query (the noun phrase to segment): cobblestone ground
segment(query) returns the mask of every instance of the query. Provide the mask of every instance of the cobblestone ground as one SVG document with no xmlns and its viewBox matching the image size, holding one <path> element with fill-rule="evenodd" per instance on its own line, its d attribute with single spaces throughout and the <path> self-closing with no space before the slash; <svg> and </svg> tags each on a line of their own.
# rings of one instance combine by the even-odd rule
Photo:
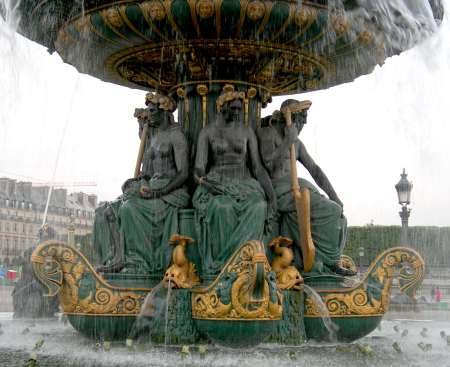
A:
<svg viewBox="0 0 450 367">
<path fill-rule="evenodd" d="M 182 353 L 180 347 L 155 347 L 144 343 L 136 345 L 134 350 L 128 350 L 123 343 L 113 343 L 110 351 L 97 350 L 95 342 L 82 337 L 69 325 L 56 320 L 13 320 L 10 313 L 0 314 L 0 319 L 2 334 L 0 338 L 0 367 L 23 367 L 39 340 L 43 345 L 35 351 L 40 367 L 66 366 L 70 367 L 161 366 L 254 366 L 322 366 L 402 366 L 450 366 L 450 345 L 447 345 L 447 337 L 450 333 L 449 313 L 435 313 L 431 315 L 435 320 L 422 313 L 390 313 L 382 323 L 380 328 L 367 337 L 350 344 L 319 344 L 311 342 L 299 347 L 282 347 L 271 345 L 264 345 L 248 350 L 232 350 L 208 345 L 206 354 L 201 354 L 196 346 L 190 346 L 188 354 Z M 394 342 L 399 350 L 395 351 Z"/>
</svg>

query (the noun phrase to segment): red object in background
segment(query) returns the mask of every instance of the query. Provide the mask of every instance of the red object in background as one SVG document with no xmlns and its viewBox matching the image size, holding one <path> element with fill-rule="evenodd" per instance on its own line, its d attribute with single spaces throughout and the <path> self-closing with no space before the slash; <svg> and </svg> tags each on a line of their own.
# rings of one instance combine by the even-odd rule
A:
<svg viewBox="0 0 450 367">
<path fill-rule="evenodd" d="M 437 287 L 435 291 L 435 300 L 438 304 L 441 300 L 442 296 L 441 290 Z"/>
<path fill-rule="evenodd" d="M 8 270 L 6 276 L 6 278 L 10 281 L 14 281 L 16 279 L 17 275 L 17 271 L 12 270 Z"/>
</svg>

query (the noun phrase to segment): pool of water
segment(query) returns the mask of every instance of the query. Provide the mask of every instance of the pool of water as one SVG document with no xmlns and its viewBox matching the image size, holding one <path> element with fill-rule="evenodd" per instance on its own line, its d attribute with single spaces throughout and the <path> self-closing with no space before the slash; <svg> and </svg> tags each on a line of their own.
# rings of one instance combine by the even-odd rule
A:
<svg viewBox="0 0 450 367">
<path fill-rule="evenodd" d="M 57 320 L 13 320 L 11 314 L 4 313 L 0 315 L 2 335 L 0 335 L 0 366 L 23 367 L 31 353 L 35 353 L 40 367 L 67 366 L 71 367 L 160 366 L 175 366 L 179 365 L 198 366 L 290 366 L 294 365 L 317 366 L 403 366 L 450 366 L 450 347 L 442 333 L 450 335 L 450 321 L 433 321 L 419 317 L 383 321 L 381 327 L 368 336 L 354 343 L 348 344 L 321 344 L 310 342 L 298 347 L 290 347 L 265 344 L 253 349 L 235 350 L 206 345 L 206 353 L 197 346 L 189 346 L 189 351 L 184 353 L 181 346 L 153 346 L 145 342 L 136 345 L 130 350 L 123 343 L 113 343 L 110 350 L 106 351 L 98 344 L 81 336 L 69 325 Z M 396 351 L 393 346 L 394 342 L 398 344 L 402 352 Z M 43 341 L 43 345 L 37 349 L 35 344 Z"/>
</svg>

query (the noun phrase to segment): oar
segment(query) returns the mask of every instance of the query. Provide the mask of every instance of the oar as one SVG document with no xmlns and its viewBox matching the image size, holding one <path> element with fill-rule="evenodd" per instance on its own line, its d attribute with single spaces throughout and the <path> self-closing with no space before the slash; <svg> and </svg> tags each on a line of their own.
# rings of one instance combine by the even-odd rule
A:
<svg viewBox="0 0 450 367">
<path fill-rule="evenodd" d="M 310 194 L 308 189 L 301 189 L 298 182 L 297 169 L 297 158 L 295 144 L 292 145 L 290 149 L 291 181 L 293 196 L 295 203 L 300 239 L 300 248 L 302 253 L 304 270 L 305 272 L 309 272 L 313 267 L 315 256 L 315 247 L 312 240 L 310 220 Z M 287 125 L 289 128 L 292 124 L 291 113 L 299 112 L 310 107 L 311 103 L 310 101 L 300 101 L 302 102 L 293 103 L 281 110 L 286 120 Z"/>
<path fill-rule="evenodd" d="M 143 157 L 145 151 L 145 147 L 148 137 L 149 126 L 148 122 L 144 123 L 144 124 L 140 139 L 140 143 L 136 164 L 134 174 L 134 178 L 138 178 L 140 174 Z M 135 112 L 134 116 L 139 118 L 143 118 L 142 117 L 145 112 L 145 109 L 136 109 Z"/>
</svg>

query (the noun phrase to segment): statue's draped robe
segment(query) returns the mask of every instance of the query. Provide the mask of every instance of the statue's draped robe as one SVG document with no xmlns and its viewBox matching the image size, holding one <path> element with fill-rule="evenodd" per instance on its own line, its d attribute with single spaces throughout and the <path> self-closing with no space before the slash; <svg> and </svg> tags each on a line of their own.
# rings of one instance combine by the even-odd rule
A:
<svg viewBox="0 0 450 367">
<path fill-rule="evenodd" d="M 203 264 L 203 272 L 208 275 L 213 275 L 218 273 L 232 254 L 246 241 L 252 239 L 262 240 L 267 213 L 267 205 L 264 192 L 258 181 L 252 178 L 240 179 L 221 177 L 220 182 L 224 189 L 224 193 L 220 195 L 212 195 L 203 185 L 198 187 L 193 198 L 196 218 L 195 222 L 199 248 Z M 210 177 L 217 181 L 219 180 L 212 173 L 206 177 Z"/>
<path fill-rule="evenodd" d="M 177 174 L 176 164 L 182 165 L 182 158 L 186 158 L 187 166 L 188 149 L 186 140 L 180 127 L 173 126 L 168 130 L 159 134 L 169 136 L 168 141 L 161 141 L 155 145 L 159 148 L 158 154 L 165 158 L 172 156 L 175 161 L 173 165 L 158 167 L 158 172 L 154 171 L 155 152 L 151 151 L 151 141 L 147 140 L 141 174 L 144 178 L 129 182 L 123 195 L 114 201 L 107 203 L 96 212 L 94 231 L 94 245 L 104 265 L 109 265 L 112 258 L 123 260 L 125 269 L 123 271 L 130 273 L 162 277 L 170 263 L 172 248 L 169 244 L 169 240 L 172 234 L 180 232 L 179 217 L 180 209 L 188 207 L 190 199 L 187 189 L 183 186 L 157 199 L 143 199 L 139 193 L 141 187 L 146 186 L 152 190 L 160 190 L 166 187 Z M 153 137 L 157 136 L 157 131 L 153 129 L 151 133 Z M 114 256 L 117 251 L 123 252 L 118 256 Z M 111 218 L 111 209 L 114 214 L 112 222 Z M 174 149 L 178 150 L 178 157 L 175 153 Z"/>
<path fill-rule="evenodd" d="M 117 254 L 118 249 L 117 242 L 119 239 L 118 211 L 122 202 L 122 196 L 113 201 L 104 203 L 96 209 L 95 216 L 93 234 L 93 244 L 95 255 L 95 264 L 110 265 L 113 260 L 123 256 L 123 254 Z M 109 216 L 105 213 L 110 212 Z"/>
<path fill-rule="evenodd" d="M 125 266 L 128 272 L 155 275 L 162 275 L 170 263 L 172 248 L 168 242 L 171 235 L 179 232 L 179 210 L 188 206 L 189 202 L 189 194 L 184 186 L 158 199 L 142 199 L 138 193 L 139 187 L 144 183 L 154 190 L 160 189 L 168 184 L 170 180 L 166 178 L 155 178 L 145 182 L 141 181 L 134 182 L 124 196 L 119 211 L 119 218 L 121 237 L 124 242 L 124 249 L 126 262 Z"/>
<path fill-rule="evenodd" d="M 314 270 L 320 270 L 320 264 L 327 266 L 333 266 L 339 261 L 346 238 L 347 221 L 340 206 L 320 193 L 313 184 L 304 179 L 299 178 L 299 184 L 301 188 L 307 188 L 310 192 L 310 210 L 312 238 L 316 249 L 316 257 Z M 294 240 L 298 249 L 300 243 L 300 239 L 297 221 L 297 214 L 292 194 L 291 179 L 288 175 L 282 178 L 271 180 L 277 197 L 278 203 L 278 208 L 280 215 L 280 234 Z"/>
</svg>

